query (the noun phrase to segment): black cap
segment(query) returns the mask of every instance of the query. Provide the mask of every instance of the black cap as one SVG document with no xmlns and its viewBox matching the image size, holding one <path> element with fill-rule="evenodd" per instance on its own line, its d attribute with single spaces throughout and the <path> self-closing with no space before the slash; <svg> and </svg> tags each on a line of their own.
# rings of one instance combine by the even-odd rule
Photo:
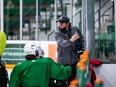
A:
<svg viewBox="0 0 116 87">
<path fill-rule="evenodd" d="M 55 21 L 58 22 L 69 22 L 70 21 L 68 17 L 66 16 L 61 16 L 59 20 Z"/>
</svg>

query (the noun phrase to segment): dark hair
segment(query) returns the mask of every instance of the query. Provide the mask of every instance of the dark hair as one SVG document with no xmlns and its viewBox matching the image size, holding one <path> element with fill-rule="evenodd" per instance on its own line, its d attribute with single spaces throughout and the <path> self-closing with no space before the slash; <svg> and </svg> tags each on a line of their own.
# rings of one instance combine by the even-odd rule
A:
<svg viewBox="0 0 116 87">
<path fill-rule="evenodd" d="M 25 58 L 27 60 L 33 60 L 37 59 L 36 55 L 26 55 Z"/>
</svg>

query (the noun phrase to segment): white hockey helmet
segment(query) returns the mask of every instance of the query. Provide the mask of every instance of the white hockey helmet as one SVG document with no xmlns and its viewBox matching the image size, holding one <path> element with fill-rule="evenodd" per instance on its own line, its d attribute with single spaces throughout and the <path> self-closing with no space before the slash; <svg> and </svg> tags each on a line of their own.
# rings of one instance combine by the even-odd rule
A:
<svg viewBox="0 0 116 87">
<path fill-rule="evenodd" d="M 38 51 L 39 55 L 39 57 L 42 56 L 43 57 L 44 56 L 44 52 L 42 48 L 37 44 L 33 42 L 31 43 L 27 43 L 24 47 L 24 51 L 26 55 L 36 55 L 36 51 Z"/>
<path fill-rule="evenodd" d="M 45 53 L 43 49 L 39 46 L 39 48 L 37 50 L 39 54 L 39 57 L 43 57 Z"/>
<path fill-rule="evenodd" d="M 34 43 L 27 43 L 26 45 L 25 43 L 24 50 L 25 54 L 28 55 L 36 55 L 36 51 L 38 47 L 38 45 Z"/>
</svg>

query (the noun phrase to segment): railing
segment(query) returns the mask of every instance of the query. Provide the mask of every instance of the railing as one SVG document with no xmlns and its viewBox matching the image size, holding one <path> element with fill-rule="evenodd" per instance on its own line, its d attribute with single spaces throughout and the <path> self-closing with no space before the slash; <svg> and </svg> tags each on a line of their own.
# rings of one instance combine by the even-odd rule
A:
<svg viewBox="0 0 116 87">
<path fill-rule="evenodd" d="M 50 34 L 49 33 L 47 39 L 49 42 L 50 37 L 55 31 L 54 29 Z"/>
<path fill-rule="evenodd" d="M 99 9 L 94 13 L 97 14 L 97 12 L 103 8 L 110 0 L 107 0 Z"/>
<path fill-rule="evenodd" d="M 95 24 L 102 16 L 104 16 L 105 13 L 113 7 L 113 5 L 111 5 L 108 9 L 103 12 L 103 14 L 102 14 L 98 17 L 99 18 L 95 20 Z"/>
<path fill-rule="evenodd" d="M 109 11 L 112 7 L 113 9 L 114 4 L 113 4 L 107 8 L 101 15 L 101 11 L 105 6 L 106 5 L 110 2 L 112 1 L 111 0 L 107 0 L 102 6 L 98 6 L 101 7 L 95 12 L 95 16 L 98 12 L 98 17 L 95 21 L 95 23 L 98 22 L 98 28 L 100 31 L 101 23 L 101 17 L 103 17 L 107 11 Z M 101 4 L 100 0 L 97 1 L 99 1 L 99 5 L 101 5 Z M 112 13 L 114 14 L 113 11 Z M 113 3 L 113 0 L 112 2 Z M 113 18 L 113 15 L 112 16 Z"/>
</svg>

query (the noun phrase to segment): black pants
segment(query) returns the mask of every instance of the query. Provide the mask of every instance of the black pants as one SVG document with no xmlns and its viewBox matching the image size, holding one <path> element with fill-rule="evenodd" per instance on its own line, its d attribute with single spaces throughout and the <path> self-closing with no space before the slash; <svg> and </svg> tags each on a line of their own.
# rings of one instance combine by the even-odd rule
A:
<svg viewBox="0 0 116 87">
<path fill-rule="evenodd" d="M 47 87 L 65 87 L 69 86 L 70 82 L 75 78 L 76 78 L 76 64 L 72 64 L 74 65 L 70 65 L 72 69 L 72 71 L 71 76 L 64 80 L 60 80 L 50 79 L 49 86 Z"/>
<path fill-rule="evenodd" d="M 60 80 L 50 79 L 48 87 L 67 87 L 69 85 L 66 84 L 66 80 Z"/>
<path fill-rule="evenodd" d="M 70 65 L 72 69 L 72 71 L 71 76 L 67 78 L 68 83 L 69 85 L 71 81 L 75 78 L 76 78 L 76 72 L 77 74 L 76 69 L 76 64 L 72 64 L 74 65 Z"/>
</svg>

